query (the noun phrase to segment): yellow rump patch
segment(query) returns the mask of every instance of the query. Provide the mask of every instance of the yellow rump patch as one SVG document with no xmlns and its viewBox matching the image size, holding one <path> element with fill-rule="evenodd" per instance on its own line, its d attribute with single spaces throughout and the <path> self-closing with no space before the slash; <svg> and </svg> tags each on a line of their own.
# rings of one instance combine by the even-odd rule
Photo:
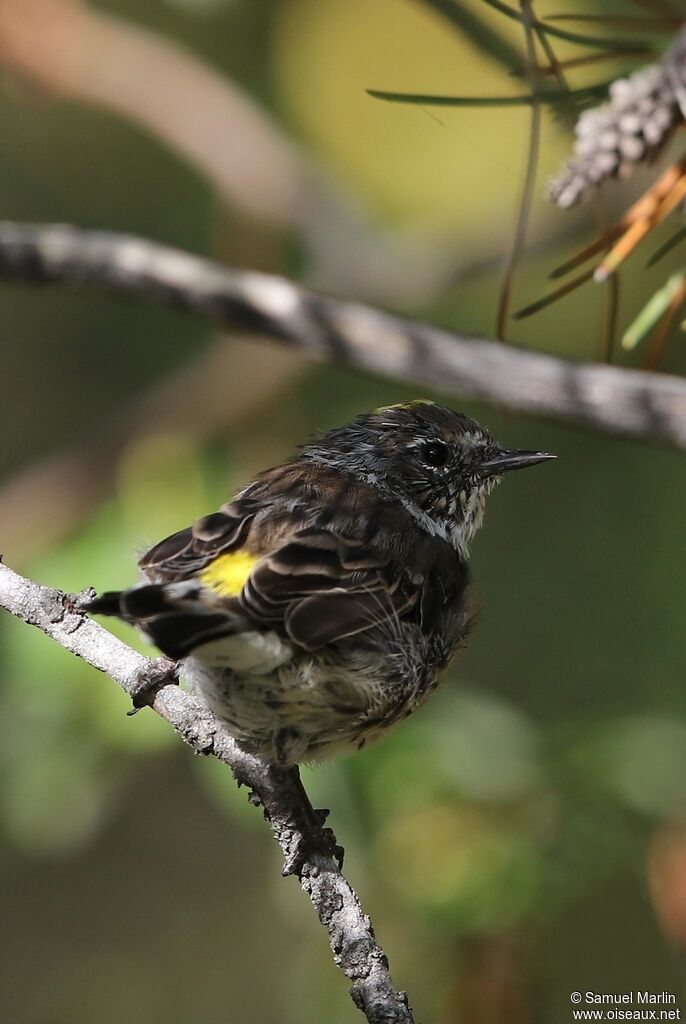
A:
<svg viewBox="0 0 686 1024">
<path fill-rule="evenodd" d="M 261 556 L 242 551 L 220 555 L 203 569 L 200 575 L 201 582 L 219 594 L 225 596 L 237 596 L 241 591 L 253 567 Z"/>
</svg>

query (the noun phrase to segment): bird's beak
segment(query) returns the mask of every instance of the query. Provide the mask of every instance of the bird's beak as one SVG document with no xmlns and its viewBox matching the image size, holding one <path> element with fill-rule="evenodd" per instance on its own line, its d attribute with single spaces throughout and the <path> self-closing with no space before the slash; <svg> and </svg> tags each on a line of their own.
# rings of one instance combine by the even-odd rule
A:
<svg viewBox="0 0 686 1024">
<path fill-rule="evenodd" d="M 481 465 L 481 474 L 486 478 L 497 476 L 512 470 L 523 468 L 556 458 L 555 455 L 543 452 L 524 450 L 501 450 Z"/>
</svg>

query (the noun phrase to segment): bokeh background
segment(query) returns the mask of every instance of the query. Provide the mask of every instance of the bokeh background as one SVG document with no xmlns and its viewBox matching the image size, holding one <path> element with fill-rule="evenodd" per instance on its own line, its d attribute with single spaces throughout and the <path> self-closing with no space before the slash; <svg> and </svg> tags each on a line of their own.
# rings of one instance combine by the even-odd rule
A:
<svg viewBox="0 0 686 1024">
<path fill-rule="evenodd" d="M 348 870 L 420 1020 L 442 1024 L 562 1024 L 570 1019 L 570 991 L 670 990 L 686 1010 L 681 952 L 686 944 L 685 466 L 683 454 L 452 399 L 510 444 L 558 452 L 556 465 L 508 480 L 494 495 L 472 559 L 482 610 L 471 644 L 429 705 L 377 748 L 304 774 L 314 802 L 331 808 Z M 135 232 L 240 266 L 262 269 L 474 332 L 493 334 L 498 291 L 523 181 L 531 114 L 526 108 L 439 109 L 383 104 L 365 93 L 370 88 L 501 96 L 525 92 L 522 29 L 477 0 L 458 5 L 473 19 L 462 32 L 422 0 L 1 0 L 0 5 L 0 209 L 5 219 L 61 222 Z M 111 682 L 7 616 L 0 624 L 0 1007 L 12 1024 L 226 1021 L 260 1024 L 356 1020 L 345 982 L 332 965 L 326 937 L 294 880 L 281 880 L 278 851 L 260 817 L 218 763 L 193 756 L 149 710 L 127 719 L 127 701 Z M 45 289 L 0 284 L 0 547 L 9 565 L 61 589 L 112 588 L 132 582 L 137 551 L 218 505 L 255 471 L 284 458 L 301 438 L 381 404 L 420 397 L 406 386 L 310 362 L 256 338 L 220 336 L 207 322 L 153 304 L 90 290 Z M 598 230 L 591 206 L 565 213 L 546 203 L 543 186 L 571 145 L 567 125 L 547 111 L 544 122 L 530 233 L 515 279 L 515 306 L 546 291 L 546 273 Z M 607 294 L 589 285 L 535 317 L 507 328 L 512 340 L 564 356 L 595 360 L 603 350 Z M 619 324 L 626 325 L 682 255 L 649 270 L 640 254 L 622 272 Z M 642 14 L 635 3 L 541 2 L 536 13 Z M 628 71 L 644 58 L 625 55 L 573 72 L 578 86 Z M 606 217 L 618 214 L 649 180 L 605 189 Z M 678 333 L 665 349 L 660 369 L 684 372 L 686 351 Z M 614 359 L 639 366 L 641 350 Z M 580 52 L 557 40 L 561 59 Z"/>
</svg>

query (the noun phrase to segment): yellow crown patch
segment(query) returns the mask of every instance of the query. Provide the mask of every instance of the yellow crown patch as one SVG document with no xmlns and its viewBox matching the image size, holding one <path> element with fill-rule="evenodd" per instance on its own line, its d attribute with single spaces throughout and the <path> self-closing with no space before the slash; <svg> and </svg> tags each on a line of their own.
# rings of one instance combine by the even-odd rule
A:
<svg viewBox="0 0 686 1024">
<path fill-rule="evenodd" d="M 427 399 L 415 399 L 410 401 L 398 403 L 386 406 L 377 407 L 374 411 L 376 413 L 382 413 L 385 411 L 393 409 L 406 409 L 410 410 L 414 407 L 424 405 L 434 406 L 436 404 L 434 401 Z"/>
</svg>

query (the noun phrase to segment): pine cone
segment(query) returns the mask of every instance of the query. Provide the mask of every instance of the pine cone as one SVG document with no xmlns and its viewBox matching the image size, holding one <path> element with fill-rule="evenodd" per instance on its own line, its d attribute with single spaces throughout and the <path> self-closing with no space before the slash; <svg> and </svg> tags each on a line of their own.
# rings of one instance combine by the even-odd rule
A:
<svg viewBox="0 0 686 1024">
<path fill-rule="evenodd" d="M 614 81 L 611 85 L 609 102 L 584 112 L 579 116 L 576 126 L 575 159 L 568 162 L 565 169 L 549 183 L 549 199 L 565 209 L 574 205 L 594 186 L 609 177 L 627 178 L 634 165 L 651 157 L 663 143 L 675 125 L 684 120 L 686 108 L 686 30 L 683 30 L 660 62 L 640 69 L 627 78 Z"/>
</svg>

